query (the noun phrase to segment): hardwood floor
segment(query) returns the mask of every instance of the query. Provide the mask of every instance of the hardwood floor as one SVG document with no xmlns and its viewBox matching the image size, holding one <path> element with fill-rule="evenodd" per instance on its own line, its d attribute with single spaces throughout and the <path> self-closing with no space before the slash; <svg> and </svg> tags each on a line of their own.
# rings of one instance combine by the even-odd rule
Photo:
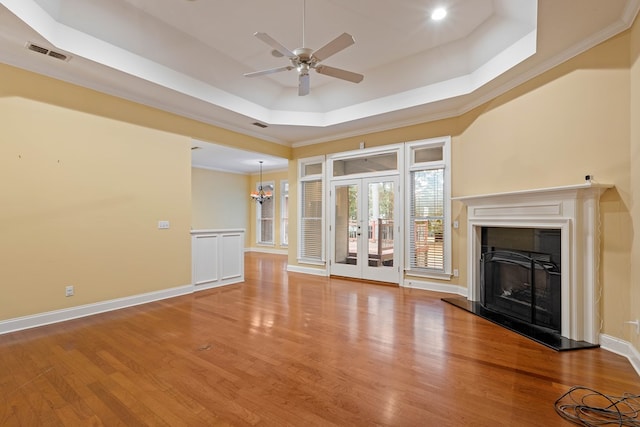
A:
<svg viewBox="0 0 640 427">
<path fill-rule="evenodd" d="M 348 425 L 437 426 L 549 426 L 574 425 L 556 415 L 553 402 L 573 385 L 585 385 L 607 394 L 640 393 L 640 379 L 626 359 L 601 349 L 558 353 L 439 300 L 444 294 L 288 273 L 283 256 L 247 254 L 245 283 L 44 327 L 0 336 L 0 426 L 137 426 L 283 425 L 302 426 Z"/>
</svg>

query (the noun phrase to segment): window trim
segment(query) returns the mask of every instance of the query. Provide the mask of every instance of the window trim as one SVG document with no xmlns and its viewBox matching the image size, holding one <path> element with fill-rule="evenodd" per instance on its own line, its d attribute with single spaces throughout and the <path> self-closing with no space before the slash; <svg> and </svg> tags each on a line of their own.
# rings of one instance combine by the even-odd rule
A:
<svg viewBox="0 0 640 427">
<path fill-rule="evenodd" d="M 403 159 L 403 152 L 404 144 L 399 143 L 382 146 L 336 153 L 327 156 L 327 161 L 326 176 L 328 181 L 333 181 L 347 179 L 367 178 L 370 177 L 397 175 L 402 173 Z M 345 175 L 334 176 L 334 169 L 333 165 L 335 161 L 340 161 L 349 160 L 379 155 L 390 154 L 396 154 L 396 168 L 379 171 L 349 174 Z"/>
<path fill-rule="evenodd" d="M 452 240 L 451 217 L 451 137 L 447 136 L 409 142 L 405 143 L 405 162 L 406 166 L 405 179 L 405 261 L 405 273 L 409 276 L 425 277 L 437 279 L 450 280 L 452 276 Z M 426 268 L 416 269 L 411 267 L 411 248 L 410 229 L 409 225 L 411 220 L 411 172 L 444 168 L 444 201 L 444 224 L 443 228 L 444 236 L 444 261 L 443 270 Z M 433 148 L 442 146 L 443 156 L 442 160 L 426 162 L 415 162 L 415 150 L 422 148 Z"/>
</svg>

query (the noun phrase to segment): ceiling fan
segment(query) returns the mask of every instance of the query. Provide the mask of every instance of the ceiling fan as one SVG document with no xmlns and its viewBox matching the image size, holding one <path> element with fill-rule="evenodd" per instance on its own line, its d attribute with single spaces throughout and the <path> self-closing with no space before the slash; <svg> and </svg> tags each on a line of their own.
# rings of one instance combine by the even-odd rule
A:
<svg viewBox="0 0 640 427">
<path fill-rule="evenodd" d="M 298 95 L 303 96 L 308 95 L 310 90 L 310 82 L 309 71 L 312 69 L 321 74 L 355 83 L 359 83 L 363 80 L 364 76 L 357 73 L 321 64 L 322 61 L 350 46 L 355 43 L 354 37 L 347 33 L 342 34 L 315 51 L 306 47 L 304 38 L 305 28 L 306 0 L 303 4 L 303 46 L 292 51 L 287 48 L 267 34 L 262 32 L 257 32 L 253 35 L 274 49 L 274 55 L 287 57 L 290 61 L 290 65 L 255 72 L 245 73 L 244 76 L 249 77 L 253 77 L 265 75 L 283 71 L 287 71 L 295 69 L 298 71 Z"/>
</svg>

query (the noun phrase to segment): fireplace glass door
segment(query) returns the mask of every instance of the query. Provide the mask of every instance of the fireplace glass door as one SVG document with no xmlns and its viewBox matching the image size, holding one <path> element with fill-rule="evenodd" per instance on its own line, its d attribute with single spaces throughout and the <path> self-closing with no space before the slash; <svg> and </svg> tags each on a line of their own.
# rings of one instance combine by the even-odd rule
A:
<svg viewBox="0 0 640 427">
<path fill-rule="evenodd" d="M 480 264 L 481 287 L 480 291 L 481 303 L 485 308 L 508 316 L 526 323 L 560 332 L 561 326 L 561 297 L 560 235 L 559 230 L 520 228 L 501 229 L 489 226 L 483 233 L 483 243 Z"/>
<path fill-rule="evenodd" d="M 560 300 L 561 280 L 560 273 L 556 265 L 545 259 L 538 260 L 534 258 L 537 254 L 527 254 L 510 251 L 494 251 L 483 254 L 481 263 L 482 287 L 481 291 L 482 303 L 486 308 L 499 312 L 533 325 L 541 326 L 560 332 L 560 315 L 561 311 Z"/>
</svg>

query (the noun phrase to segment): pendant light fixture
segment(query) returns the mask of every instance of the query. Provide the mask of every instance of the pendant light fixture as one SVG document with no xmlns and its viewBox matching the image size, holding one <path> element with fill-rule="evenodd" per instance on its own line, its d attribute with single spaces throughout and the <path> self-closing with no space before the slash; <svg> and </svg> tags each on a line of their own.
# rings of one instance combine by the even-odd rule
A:
<svg viewBox="0 0 640 427">
<path fill-rule="evenodd" d="M 264 191 L 262 183 L 262 165 L 263 161 L 259 161 L 260 167 L 260 183 L 258 187 L 258 190 L 256 191 L 251 192 L 250 197 L 256 201 L 260 204 L 261 204 L 266 200 L 271 199 L 272 195 L 273 194 L 269 191 Z"/>
</svg>

